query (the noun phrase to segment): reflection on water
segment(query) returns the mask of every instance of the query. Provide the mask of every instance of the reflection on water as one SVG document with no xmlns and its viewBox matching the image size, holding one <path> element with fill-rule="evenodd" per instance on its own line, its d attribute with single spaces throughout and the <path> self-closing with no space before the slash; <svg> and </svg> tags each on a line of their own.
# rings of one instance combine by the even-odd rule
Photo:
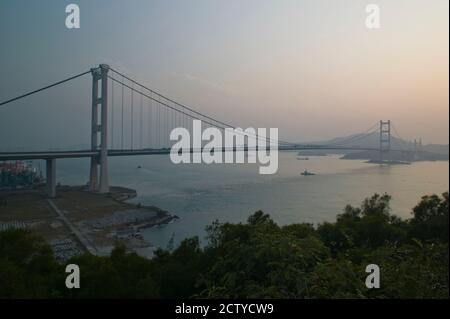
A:
<svg viewBox="0 0 450 319">
<path fill-rule="evenodd" d="M 351 160 L 339 160 L 339 156 L 325 156 L 309 157 L 309 160 L 297 160 L 296 152 L 280 152 L 278 173 L 273 175 L 258 175 L 258 164 L 184 164 L 174 165 L 166 155 L 110 158 L 110 177 L 112 185 L 119 185 L 136 189 L 139 196 L 132 201 L 148 205 L 154 205 L 178 215 L 182 218 L 171 225 L 145 230 L 145 236 L 155 245 L 165 247 L 173 233 L 176 243 L 188 236 L 198 235 L 203 238 L 205 225 L 216 219 L 223 221 L 236 222 L 245 221 L 250 214 L 257 210 L 268 212 L 277 223 L 284 224 L 298 222 L 312 222 L 333 221 L 346 204 L 359 205 L 364 198 L 376 192 L 381 193 L 386 192 L 393 196 L 392 205 L 393 213 L 402 217 L 409 217 L 412 208 L 424 194 L 441 193 L 448 190 L 448 184 L 449 162 L 420 162 L 409 165 L 382 166 Z M 58 181 L 63 183 L 80 184 L 86 182 L 88 174 L 88 160 L 60 160 L 58 164 Z M 317 175 L 311 176 L 303 176 L 299 174 L 306 169 Z"/>
</svg>

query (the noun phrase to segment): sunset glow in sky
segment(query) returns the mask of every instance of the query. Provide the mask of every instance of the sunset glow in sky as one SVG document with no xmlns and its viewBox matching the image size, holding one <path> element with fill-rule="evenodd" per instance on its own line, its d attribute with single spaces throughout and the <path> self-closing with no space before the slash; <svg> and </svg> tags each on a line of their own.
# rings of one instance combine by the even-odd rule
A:
<svg viewBox="0 0 450 319">
<path fill-rule="evenodd" d="M 75 1 L 81 8 L 81 27 L 78 31 L 65 29 L 65 1 L 19 1 L 0 2 L 0 27 L 2 34 L 0 89 L 0 101 L 102 63 L 108 63 L 150 85 L 157 90 L 203 112 L 244 127 L 279 127 L 281 139 L 296 141 L 320 140 L 362 131 L 381 119 L 391 119 L 405 139 L 423 138 L 425 143 L 448 143 L 449 124 L 448 67 L 449 46 L 448 39 L 448 0 L 399 0 L 373 1 L 349 0 L 341 1 L 321 0 L 175 1 L 151 1 L 143 0 L 121 1 Z M 16 136 L 18 144 L 29 135 L 37 117 L 42 125 L 46 120 L 43 115 L 51 105 L 26 109 L 26 102 L 0 110 L 0 133 L 13 129 L 17 110 L 29 116 L 23 131 Z M 89 136 L 89 122 L 85 120 L 89 113 L 78 112 L 77 94 L 67 90 L 64 94 L 66 111 L 57 110 L 52 114 L 59 119 L 70 114 L 71 123 L 82 122 L 84 135 Z M 378 3 L 381 9 L 381 29 L 369 30 L 365 25 L 367 3 Z M 75 142 L 78 129 L 69 125 L 65 128 Z M 52 132 L 41 129 L 41 134 L 51 136 Z"/>
</svg>

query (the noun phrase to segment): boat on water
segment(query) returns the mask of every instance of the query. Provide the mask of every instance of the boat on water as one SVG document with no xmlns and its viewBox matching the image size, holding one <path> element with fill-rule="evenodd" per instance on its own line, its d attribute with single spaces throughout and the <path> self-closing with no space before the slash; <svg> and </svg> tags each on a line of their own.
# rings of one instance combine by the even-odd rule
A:
<svg viewBox="0 0 450 319">
<path fill-rule="evenodd" d="M 315 175 L 315 174 L 310 172 L 306 170 L 300 173 L 302 174 L 300 175 L 307 176 Z"/>
<path fill-rule="evenodd" d="M 309 160 L 309 158 L 307 157 L 297 157 L 297 160 Z"/>
</svg>

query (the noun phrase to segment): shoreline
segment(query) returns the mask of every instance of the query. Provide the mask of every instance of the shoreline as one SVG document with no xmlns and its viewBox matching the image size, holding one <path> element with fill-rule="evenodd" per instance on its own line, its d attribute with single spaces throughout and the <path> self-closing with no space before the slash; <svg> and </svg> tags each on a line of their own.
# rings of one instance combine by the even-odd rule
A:
<svg viewBox="0 0 450 319">
<path fill-rule="evenodd" d="M 107 256 L 118 245 L 124 246 L 127 250 L 147 258 L 152 258 L 155 247 L 142 236 L 141 231 L 152 227 L 165 225 L 179 218 L 179 217 L 157 207 L 131 203 L 127 202 L 137 196 L 137 191 L 126 187 L 112 186 L 108 194 L 101 194 L 88 191 L 86 186 L 73 186 L 59 185 L 57 191 L 57 197 L 53 199 L 47 199 L 44 189 L 40 187 L 30 190 L 17 190 L 0 193 L 0 197 L 6 199 L 8 204 L 4 207 L 0 207 L 0 224 L 6 229 L 15 227 L 18 223 L 42 236 L 52 247 L 56 256 L 62 261 L 86 251 L 99 256 Z"/>
</svg>

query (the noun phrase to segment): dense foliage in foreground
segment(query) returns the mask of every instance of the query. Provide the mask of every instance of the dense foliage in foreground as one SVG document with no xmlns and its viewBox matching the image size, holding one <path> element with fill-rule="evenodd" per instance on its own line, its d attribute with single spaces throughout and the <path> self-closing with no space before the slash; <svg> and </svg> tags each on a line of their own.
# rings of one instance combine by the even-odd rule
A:
<svg viewBox="0 0 450 319">
<path fill-rule="evenodd" d="M 216 297 L 271 298 L 448 298 L 448 259 L 449 203 L 448 192 L 441 197 L 435 195 L 425 196 L 413 210 L 411 219 L 403 220 L 390 214 L 389 209 L 390 196 L 377 194 L 365 200 L 359 208 L 347 206 L 334 223 L 324 223 L 314 227 L 310 224 L 294 224 L 280 227 L 265 214 L 259 211 L 250 216 L 246 224 L 214 223 L 208 227 L 208 244 L 202 249 L 197 238 L 186 239 L 173 251 L 159 250 L 154 260 L 146 260 L 117 246 L 110 257 L 98 257 L 87 254 L 73 259 L 68 262 L 78 264 L 81 270 L 81 288 L 68 290 L 65 286 L 65 266 L 56 261 L 49 246 L 30 232 L 20 231 L 0 232 L 0 297 L 13 298 L 69 297 L 86 298 L 151 298 Z M 381 289 L 367 289 L 365 285 L 365 267 L 369 264 L 378 264 L 381 270 Z"/>
</svg>

